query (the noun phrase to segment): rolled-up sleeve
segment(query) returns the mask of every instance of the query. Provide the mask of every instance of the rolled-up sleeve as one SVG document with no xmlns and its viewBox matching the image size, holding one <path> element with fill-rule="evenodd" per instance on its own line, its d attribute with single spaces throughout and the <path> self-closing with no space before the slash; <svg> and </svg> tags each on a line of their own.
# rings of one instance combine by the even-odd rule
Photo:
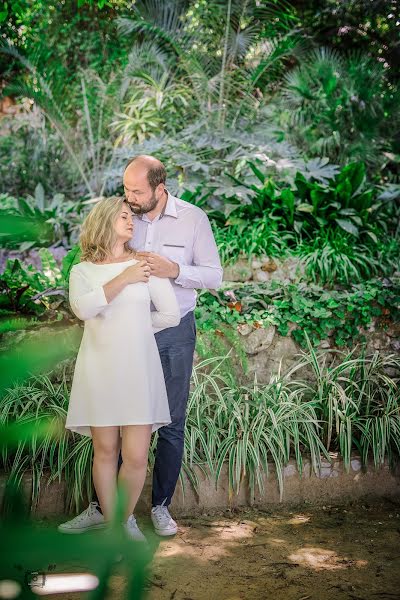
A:
<svg viewBox="0 0 400 600">
<path fill-rule="evenodd" d="M 96 317 L 108 304 L 104 291 L 103 286 L 93 287 L 90 282 L 80 270 L 75 267 L 71 271 L 69 283 L 69 301 L 72 310 L 77 317 L 82 320 L 87 320 Z"/>
<path fill-rule="evenodd" d="M 209 220 L 205 213 L 196 228 L 193 250 L 193 265 L 187 265 L 179 264 L 179 276 L 173 281 L 184 288 L 211 289 L 215 289 L 219 288 L 222 282 L 223 270 L 220 261 L 216 244 Z"/>
</svg>

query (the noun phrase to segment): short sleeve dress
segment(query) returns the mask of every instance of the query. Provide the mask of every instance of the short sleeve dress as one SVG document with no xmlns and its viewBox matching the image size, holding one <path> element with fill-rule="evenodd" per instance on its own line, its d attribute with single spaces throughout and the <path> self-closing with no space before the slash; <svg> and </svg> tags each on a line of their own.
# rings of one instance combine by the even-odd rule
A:
<svg viewBox="0 0 400 600">
<path fill-rule="evenodd" d="M 127 285 L 109 304 L 105 296 L 103 286 L 137 260 L 133 259 L 125 262 L 105 264 L 82 262 L 72 268 L 70 278 L 70 305 L 76 316 L 85 322 L 83 336 L 76 362 L 66 422 L 66 428 L 87 436 L 91 436 L 90 426 L 115 426 L 145 424 L 152 424 L 152 432 L 171 422 L 168 401 L 162 367 L 154 333 L 162 329 L 178 325 L 180 320 L 178 303 L 169 279 L 150 277 L 148 283 L 139 282 Z M 151 301 L 156 310 L 151 312 Z"/>
</svg>

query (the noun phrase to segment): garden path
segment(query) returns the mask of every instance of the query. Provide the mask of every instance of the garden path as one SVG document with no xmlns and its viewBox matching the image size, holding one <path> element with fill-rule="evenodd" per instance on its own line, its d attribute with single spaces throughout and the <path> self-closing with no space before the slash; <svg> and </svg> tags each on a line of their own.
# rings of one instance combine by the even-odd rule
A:
<svg viewBox="0 0 400 600">
<path fill-rule="evenodd" d="M 179 518 L 179 534 L 174 538 L 160 540 L 154 561 L 152 574 L 148 582 L 148 600 L 266 600 L 270 598 L 277 600 L 400 600 L 400 505 L 390 501 L 379 504 L 355 504 L 344 507 L 302 507 L 298 509 L 276 509 L 265 512 L 248 509 L 237 512 L 209 512 L 193 518 Z M 112 579 L 110 598 L 118 600 L 124 587 L 123 575 L 115 574 Z M 58 600 L 75 600 L 77 595 L 54 596 Z M 140 518 L 142 526 L 150 528 L 150 524 Z"/>
</svg>

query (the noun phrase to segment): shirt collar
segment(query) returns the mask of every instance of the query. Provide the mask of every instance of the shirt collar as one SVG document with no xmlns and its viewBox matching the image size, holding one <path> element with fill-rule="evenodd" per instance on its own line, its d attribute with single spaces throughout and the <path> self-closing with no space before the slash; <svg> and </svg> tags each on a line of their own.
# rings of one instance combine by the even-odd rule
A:
<svg viewBox="0 0 400 600">
<path fill-rule="evenodd" d="M 167 201 L 161 214 L 160 213 L 160 218 L 161 218 L 165 215 L 170 216 L 175 218 L 179 218 L 178 217 L 175 198 L 172 196 L 168 190 L 166 190 L 167 194 Z"/>
<path fill-rule="evenodd" d="M 176 218 L 178 218 L 177 210 L 176 205 L 176 201 L 175 196 L 174 198 L 166 188 L 167 196 L 167 201 L 162 211 L 159 216 L 158 220 L 162 219 L 165 215 L 170 216 Z M 147 215 L 141 215 L 138 217 L 142 220 Z M 147 217 L 145 220 L 148 221 Z"/>
</svg>

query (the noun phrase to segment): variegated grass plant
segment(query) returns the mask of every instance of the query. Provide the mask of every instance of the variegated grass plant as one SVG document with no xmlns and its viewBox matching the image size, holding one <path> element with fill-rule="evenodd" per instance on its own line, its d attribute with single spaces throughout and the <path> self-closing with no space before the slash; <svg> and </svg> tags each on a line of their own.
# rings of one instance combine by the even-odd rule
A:
<svg viewBox="0 0 400 600">
<path fill-rule="evenodd" d="M 316 409 L 316 400 L 303 397 L 308 385 L 301 381 L 291 381 L 283 377 L 272 378 L 269 384 L 258 384 L 256 379 L 251 386 L 238 385 L 234 380 L 219 373 L 221 359 L 209 359 L 199 364 L 193 375 L 193 390 L 189 401 L 185 445 L 185 459 L 188 466 L 200 465 L 207 466 L 217 486 L 224 464 L 227 464 L 230 496 L 239 491 L 246 475 L 253 498 L 257 484 L 260 493 L 264 491 L 263 474 L 268 475 L 269 465 L 273 464 L 281 493 L 283 492 L 283 470 L 291 456 L 295 457 L 299 471 L 302 472 L 303 455 L 310 455 L 312 467 L 315 471 L 319 467 L 321 454 L 327 454 L 320 438 L 322 429 Z M 203 368 L 215 364 L 208 373 Z"/>
<path fill-rule="evenodd" d="M 68 506 L 77 508 L 84 496 L 90 497 L 92 493 L 91 468 L 92 458 L 92 446 L 91 439 L 67 431 L 64 427 L 68 405 L 69 391 L 65 382 L 54 384 L 48 376 L 41 375 L 8 389 L 6 394 L 0 401 L 0 424 L 43 422 L 50 423 L 48 435 L 38 441 L 34 433 L 29 441 L 21 441 L 13 454 L 3 449 L 2 458 L 4 467 L 9 473 L 11 480 L 19 484 L 25 472 L 32 473 L 32 506 L 35 506 L 39 498 L 42 476 L 44 472 L 49 473 L 48 483 L 66 478 L 67 500 Z"/>
<path fill-rule="evenodd" d="M 372 457 L 377 468 L 400 453 L 400 410 L 399 387 L 400 357 L 375 355 L 355 357 L 354 349 L 347 354 L 337 352 L 333 362 L 328 362 L 328 352 L 316 352 L 310 344 L 296 365 L 283 375 L 278 373 L 266 384 L 239 385 L 223 368 L 225 357 L 207 358 L 194 368 L 187 414 L 184 455 L 181 480 L 183 486 L 185 472 L 195 490 L 199 486 L 198 470 L 218 483 L 225 464 L 228 472 L 230 499 L 247 482 L 253 498 L 256 490 L 264 492 L 264 477 L 272 464 L 282 496 L 284 481 L 284 467 L 293 457 L 301 474 L 304 458 L 310 459 L 312 469 L 317 473 L 322 456 L 329 457 L 328 451 L 339 451 L 348 470 L 352 451 L 357 451 L 365 464 Z M 49 481 L 66 479 L 68 508 L 76 510 L 92 493 L 91 469 L 92 461 L 91 439 L 65 431 L 64 427 L 69 394 L 66 383 L 55 384 L 46 376 L 40 376 L 9 389 L 0 401 L 0 424 L 51 420 L 57 433 L 43 439 L 21 442 L 14 452 L 3 450 L 3 465 L 15 481 L 21 481 L 24 472 L 33 472 L 32 505 L 38 501 L 42 472 L 49 473 Z M 297 371 L 306 368 L 311 376 L 307 379 L 293 378 Z M 153 465 L 156 440 L 154 435 L 149 456 L 149 467 Z"/>
<path fill-rule="evenodd" d="M 343 459 L 346 470 L 350 470 L 351 451 L 358 451 L 365 465 L 371 455 L 376 467 L 382 466 L 387 459 L 390 463 L 400 455 L 400 357 L 394 354 L 384 355 L 376 352 L 366 357 L 363 347 L 359 356 L 355 356 L 358 345 L 348 352 L 333 350 L 317 353 L 306 334 L 308 348 L 307 352 L 303 351 L 303 358 L 286 374 L 289 378 L 300 368 L 308 368 L 312 370 L 314 381 L 310 386 L 310 392 L 314 392 L 318 407 L 317 411 L 323 424 L 324 431 L 322 439 L 327 450 L 338 450 Z M 327 363 L 329 354 L 334 355 L 332 362 Z"/>
</svg>

